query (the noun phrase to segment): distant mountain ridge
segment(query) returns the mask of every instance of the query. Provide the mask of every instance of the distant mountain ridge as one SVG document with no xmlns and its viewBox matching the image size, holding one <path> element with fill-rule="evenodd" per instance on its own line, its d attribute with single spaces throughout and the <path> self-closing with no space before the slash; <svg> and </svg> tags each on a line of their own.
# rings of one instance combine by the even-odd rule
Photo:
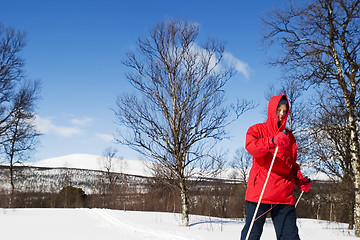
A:
<svg viewBox="0 0 360 240">
<path fill-rule="evenodd" d="M 104 156 L 95 155 L 89 154 L 72 154 L 53 158 L 51 158 L 24 164 L 30 166 L 36 167 L 59 168 L 66 168 L 83 169 L 101 171 L 105 171 L 106 169 L 103 163 L 101 162 Z M 114 165 L 111 169 L 112 172 L 122 173 L 131 175 L 135 175 L 148 177 L 150 174 L 146 167 L 145 161 L 139 160 L 129 160 L 117 158 L 113 161 Z"/>
</svg>

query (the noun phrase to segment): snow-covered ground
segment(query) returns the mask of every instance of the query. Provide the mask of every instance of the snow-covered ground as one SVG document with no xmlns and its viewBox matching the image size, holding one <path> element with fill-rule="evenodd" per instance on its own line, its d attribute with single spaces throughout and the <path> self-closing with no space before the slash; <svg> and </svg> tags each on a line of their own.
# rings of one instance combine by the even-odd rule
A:
<svg viewBox="0 0 360 240">
<path fill-rule="evenodd" d="M 98 240 L 110 240 L 114 239 L 119 240 L 211 240 L 227 239 L 225 240 L 238 240 L 244 223 L 242 220 L 225 219 L 202 216 L 190 216 L 191 227 L 182 227 L 179 214 L 170 213 L 148 212 L 139 212 L 103 209 L 0 209 L 0 224 L 2 231 L 2 236 L 14 240 Z M 301 240 L 323 239 L 330 240 L 342 240 L 359 239 L 354 236 L 353 231 L 348 231 L 345 224 L 335 223 L 306 219 L 298 219 L 298 224 Z M 262 240 L 272 240 L 277 239 L 270 219 L 265 225 Z"/>
</svg>

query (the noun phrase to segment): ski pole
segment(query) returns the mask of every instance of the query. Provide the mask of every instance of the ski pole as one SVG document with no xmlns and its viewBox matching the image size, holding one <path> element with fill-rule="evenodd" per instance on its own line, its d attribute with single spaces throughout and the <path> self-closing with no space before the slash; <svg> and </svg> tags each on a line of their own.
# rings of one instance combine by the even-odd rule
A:
<svg viewBox="0 0 360 240">
<path fill-rule="evenodd" d="M 295 209 L 296 208 L 304 192 L 305 191 L 302 191 L 295 205 Z"/>
<path fill-rule="evenodd" d="M 254 223 L 256 216 L 257 213 L 263 196 L 268 180 L 270 176 L 271 171 L 275 160 L 276 154 L 277 156 L 278 147 L 278 145 L 275 150 L 275 151 L 270 167 L 268 171 L 267 177 L 266 179 L 263 187 L 254 213 L 251 223 L 246 236 L 246 240 L 248 240 Z"/>
</svg>

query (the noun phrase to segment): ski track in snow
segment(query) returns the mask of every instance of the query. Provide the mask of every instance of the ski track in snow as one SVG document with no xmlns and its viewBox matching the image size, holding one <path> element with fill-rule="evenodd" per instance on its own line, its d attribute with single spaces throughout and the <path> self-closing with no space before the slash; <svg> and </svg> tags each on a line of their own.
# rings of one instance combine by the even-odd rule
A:
<svg viewBox="0 0 360 240">
<path fill-rule="evenodd" d="M 124 231 L 129 234 L 134 234 L 134 236 L 139 237 L 140 233 L 142 235 L 141 239 L 164 240 L 170 240 L 168 239 L 177 240 L 189 240 L 188 236 L 187 238 L 183 237 L 175 236 L 173 234 L 162 231 L 161 232 L 158 230 L 155 232 L 152 230 L 143 226 L 139 225 L 136 223 L 132 223 L 127 220 L 123 219 L 123 217 L 117 216 L 116 218 L 112 216 L 110 212 L 108 212 L 112 210 L 102 209 L 92 209 L 92 211 L 87 210 L 90 214 L 95 214 L 114 226 L 114 227 L 118 227 L 123 231 Z"/>
</svg>

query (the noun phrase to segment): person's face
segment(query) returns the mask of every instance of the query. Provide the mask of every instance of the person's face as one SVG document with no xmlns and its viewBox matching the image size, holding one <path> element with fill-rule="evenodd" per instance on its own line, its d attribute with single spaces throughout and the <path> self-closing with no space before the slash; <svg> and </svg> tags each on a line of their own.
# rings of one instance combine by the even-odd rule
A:
<svg viewBox="0 0 360 240">
<path fill-rule="evenodd" d="M 279 122 L 283 120 L 285 117 L 287 113 L 287 109 L 288 110 L 286 105 L 284 104 L 280 105 L 277 109 L 277 110 L 276 114 Z"/>
</svg>

